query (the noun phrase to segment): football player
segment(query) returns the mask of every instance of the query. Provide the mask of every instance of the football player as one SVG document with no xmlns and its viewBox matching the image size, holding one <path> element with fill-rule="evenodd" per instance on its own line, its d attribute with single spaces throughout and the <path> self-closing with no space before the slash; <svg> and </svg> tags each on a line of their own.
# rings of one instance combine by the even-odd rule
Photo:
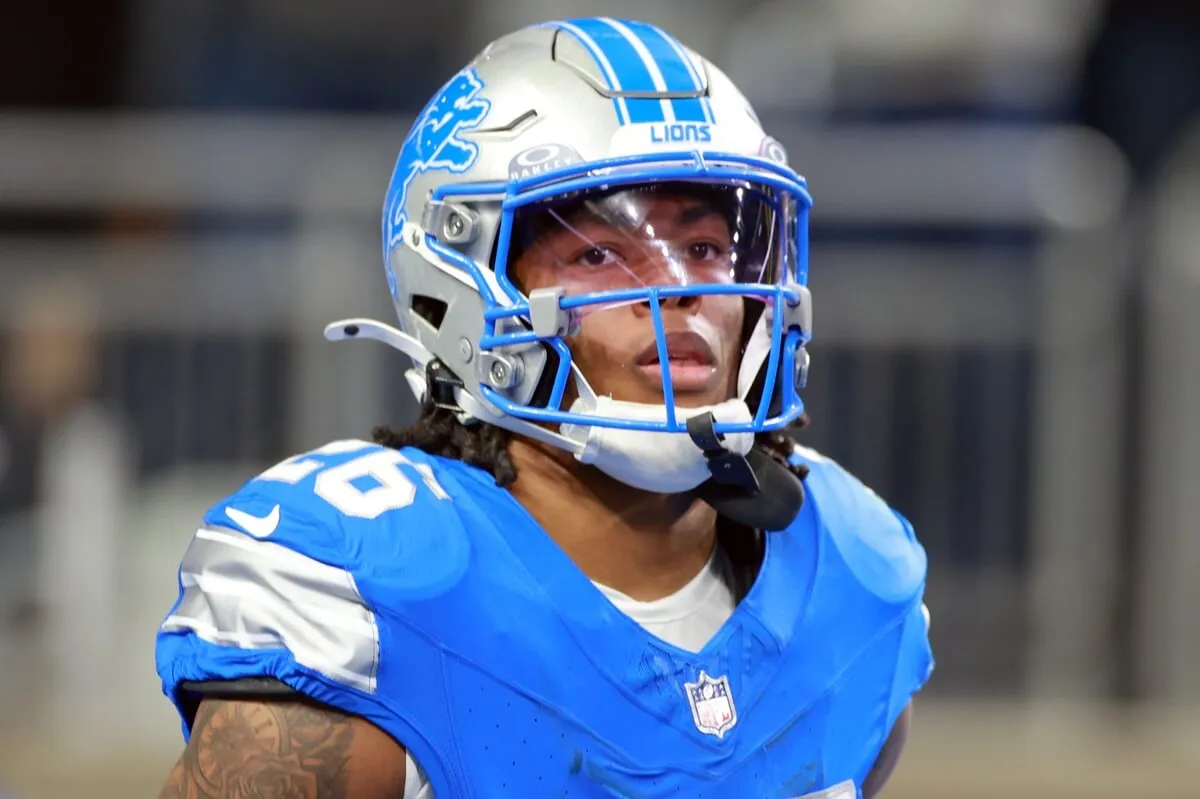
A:
<svg viewBox="0 0 1200 799">
<path fill-rule="evenodd" d="M 188 743 L 161 797 L 717 797 L 854 799 L 875 794 L 891 772 L 907 731 L 910 700 L 933 669 L 922 602 L 927 560 L 908 522 L 838 465 L 791 442 L 781 431 L 800 422 L 812 309 L 806 282 L 808 190 L 727 76 L 660 29 L 634 21 L 579 19 L 527 28 L 495 41 L 437 93 L 403 143 L 382 210 L 383 258 L 399 327 L 359 318 L 330 325 L 329 339 L 369 338 L 396 347 L 413 361 L 406 378 L 422 404 L 418 422 L 403 431 L 377 430 L 373 441 L 339 441 L 279 463 L 209 510 L 182 559 L 179 595 L 157 635 L 157 666 L 166 692 L 180 710 Z"/>
</svg>

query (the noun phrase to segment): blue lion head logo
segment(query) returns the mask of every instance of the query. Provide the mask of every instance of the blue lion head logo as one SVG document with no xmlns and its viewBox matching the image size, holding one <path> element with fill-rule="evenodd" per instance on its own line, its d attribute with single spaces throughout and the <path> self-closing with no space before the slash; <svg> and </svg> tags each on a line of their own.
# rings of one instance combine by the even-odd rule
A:
<svg viewBox="0 0 1200 799">
<path fill-rule="evenodd" d="M 490 101 L 477 95 L 485 86 L 473 69 L 466 69 L 459 73 L 446 84 L 423 110 L 402 147 L 388 189 L 384 222 L 384 258 L 400 238 L 407 217 L 406 208 L 407 193 L 412 183 L 419 175 L 432 170 L 441 170 L 456 174 L 464 173 L 473 166 L 479 155 L 479 145 L 459 137 L 461 133 L 477 128 L 487 116 L 491 107 Z M 395 295 L 394 277 L 388 267 L 389 283 Z"/>
</svg>

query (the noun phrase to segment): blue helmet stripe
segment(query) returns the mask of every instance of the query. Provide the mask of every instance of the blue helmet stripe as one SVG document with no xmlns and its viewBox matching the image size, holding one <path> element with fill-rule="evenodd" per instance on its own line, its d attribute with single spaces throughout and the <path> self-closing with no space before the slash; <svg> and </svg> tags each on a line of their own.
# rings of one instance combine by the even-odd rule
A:
<svg viewBox="0 0 1200 799">
<path fill-rule="evenodd" d="M 702 90 L 703 84 L 696 66 L 681 44 L 667 33 L 647 23 L 606 18 L 582 18 L 552 24 L 574 36 L 594 58 L 610 90 L 629 93 L 636 92 L 657 93 L 670 92 L 687 93 Z M 713 122 L 709 99 L 702 97 L 663 100 L 627 97 L 613 99 L 620 124 L 656 122 Z"/>
<path fill-rule="evenodd" d="M 596 62 L 604 76 L 607 88 L 615 91 L 620 89 L 621 85 L 612 63 L 600 45 L 588 33 L 572 22 L 559 22 L 552 25 L 568 32 L 588 51 Z M 626 98 L 616 97 L 612 101 L 620 124 L 624 125 L 630 122 L 628 103 Z M 589 20 L 579 20 L 585 23 Z"/>
<path fill-rule="evenodd" d="M 670 92 L 693 92 L 697 90 L 697 85 L 684 65 L 661 37 L 648 38 L 635 33 L 627 22 L 604 18 L 604 22 L 609 25 L 627 41 L 641 60 L 650 78 L 652 91 L 661 93 Z M 682 98 L 658 101 L 662 105 L 663 122 L 706 122 L 699 99 Z M 652 26 L 643 26 L 655 31 Z"/>
<path fill-rule="evenodd" d="M 626 37 L 619 29 L 607 20 L 598 18 L 574 19 L 569 23 L 590 39 L 611 66 L 614 80 L 610 87 L 614 90 L 625 92 L 651 92 L 661 91 L 655 84 L 651 71 L 650 61 L 640 53 L 634 37 Z M 663 102 L 651 99 L 626 98 L 629 123 L 647 123 L 668 121 Z"/>
<path fill-rule="evenodd" d="M 655 63 L 664 83 L 662 90 L 674 92 L 691 92 L 701 90 L 704 85 L 694 63 L 680 42 L 660 28 L 643 22 L 623 20 L 620 24 L 641 41 Z M 712 122 L 713 118 L 707 97 L 671 100 L 675 119 L 682 122 Z"/>
</svg>

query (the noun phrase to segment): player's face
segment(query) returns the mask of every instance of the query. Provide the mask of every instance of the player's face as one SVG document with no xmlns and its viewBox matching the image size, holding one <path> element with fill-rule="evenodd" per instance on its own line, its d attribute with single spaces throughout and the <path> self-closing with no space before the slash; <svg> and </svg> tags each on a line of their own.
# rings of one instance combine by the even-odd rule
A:
<svg viewBox="0 0 1200 799">
<path fill-rule="evenodd" d="M 734 242 L 727 216 L 701 193 L 622 193 L 557 214 L 536 236 L 515 265 L 516 282 L 526 290 L 561 285 L 569 297 L 592 292 L 659 286 L 732 283 Z M 715 404 L 734 397 L 744 311 L 744 298 L 731 294 L 665 298 L 660 303 L 668 349 L 669 371 L 677 404 L 688 406 Z M 639 302 L 587 309 L 579 334 L 569 339 L 572 355 L 597 394 L 620 400 L 647 403 L 663 403 L 663 372 L 649 303 Z"/>
</svg>

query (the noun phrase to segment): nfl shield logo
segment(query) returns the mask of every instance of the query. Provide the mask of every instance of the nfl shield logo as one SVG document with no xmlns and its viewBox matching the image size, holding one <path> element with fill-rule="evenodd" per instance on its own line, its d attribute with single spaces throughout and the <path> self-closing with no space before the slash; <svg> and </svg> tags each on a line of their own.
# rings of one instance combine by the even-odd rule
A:
<svg viewBox="0 0 1200 799">
<path fill-rule="evenodd" d="M 715 679 L 710 677 L 702 670 L 697 681 L 684 684 L 695 725 L 703 733 L 715 735 L 720 738 L 737 723 L 737 717 L 729 681 L 725 676 Z"/>
</svg>

